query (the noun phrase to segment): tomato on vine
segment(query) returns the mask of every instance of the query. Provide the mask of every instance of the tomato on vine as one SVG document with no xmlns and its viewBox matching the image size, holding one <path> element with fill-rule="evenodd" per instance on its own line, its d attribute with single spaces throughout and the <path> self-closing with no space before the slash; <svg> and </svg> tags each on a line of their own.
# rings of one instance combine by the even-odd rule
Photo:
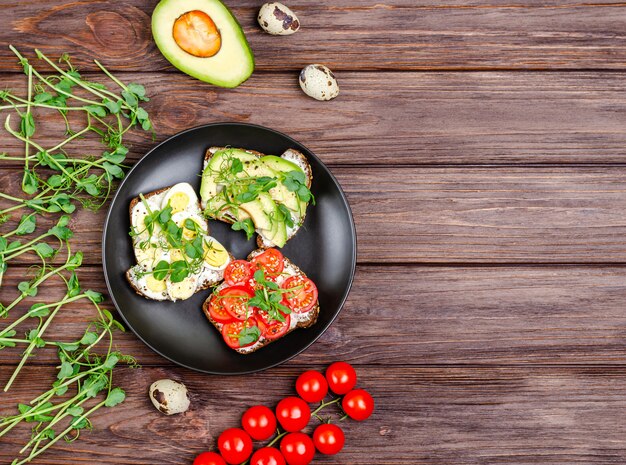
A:
<svg viewBox="0 0 626 465">
<path fill-rule="evenodd" d="M 311 370 L 303 373 L 297 378 L 296 385 L 296 390 L 299 396 L 307 402 L 310 403 L 314 403 L 321 402 L 326 396 L 328 392 L 328 384 L 325 377 L 320 372 Z"/>
<path fill-rule="evenodd" d="M 275 433 L 277 425 L 276 418 L 272 410 L 265 406 L 259 405 L 250 408 L 242 415 L 242 427 L 254 440 L 267 440 Z"/>
<path fill-rule="evenodd" d="M 351 418 L 357 421 L 362 421 L 367 419 L 372 413 L 374 409 L 374 401 L 371 395 L 366 391 L 362 389 L 356 389 L 347 393 L 343 399 L 342 403 L 342 407 L 345 413 Z"/>
<path fill-rule="evenodd" d="M 286 465 L 285 459 L 279 450 L 273 447 L 263 447 L 255 452 L 252 456 L 251 460 L 249 465 Z"/>
<path fill-rule="evenodd" d="M 288 432 L 295 432 L 304 429 L 307 425 L 311 416 L 311 410 L 307 403 L 297 397 L 288 397 L 281 400 L 276 407 L 276 416 L 278 421 L 284 430 Z"/>
<path fill-rule="evenodd" d="M 251 438 L 244 430 L 237 428 L 230 428 L 221 433 L 218 439 L 218 448 L 223 458 L 228 464 L 235 465 L 240 464 L 248 459 L 252 453 L 253 447 Z"/>
<path fill-rule="evenodd" d="M 337 425 L 324 423 L 316 428 L 313 435 L 313 441 L 316 448 L 320 453 L 327 455 L 334 455 L 341 451 L 345 443 L 345 436 L 342 430 Z"/>
<path fill-rule="evenodd" d="M 203 452 L 197 456 L 194 460 L 193 465 L 226 465 L 226 463 L 222 457 L 218 454 L 214 452 Z"/>
<path fill-rule="evenodd" d="M 335 394 L 342 395 L 347 393 L 355 387 L 357 380 L 357 376 L 353 367 L 349 364 L 345 362 L 335 362 L 328 367 L 326 371 L 326 377 L 329 387 Z"/>
<path fill-rule="evenodd" d="M 280 446 L 280 450 L 288 465 L 308 465 L 313 460 L 315 453 L 315 447 L 311 438 L 306 434 L 298 432 L 294 432 L 286 435 L 282 440 Z"/>
</svg>

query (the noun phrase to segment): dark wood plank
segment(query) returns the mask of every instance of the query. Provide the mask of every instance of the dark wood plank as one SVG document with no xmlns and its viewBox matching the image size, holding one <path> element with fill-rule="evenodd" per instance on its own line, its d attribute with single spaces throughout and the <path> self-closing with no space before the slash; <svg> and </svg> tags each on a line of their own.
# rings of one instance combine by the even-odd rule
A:
<svg viewBox="0 0 626 465">
<path fill-rule="evenodd" d="M 623 216 L 626 205 L 626 167 L 540 168 L 395 168 L 373 167 L 366 169 L 337 167 L 334 172 L 346 192 L 354 214 L 359 240 L 359 262 L 383 263 L 581 263 L 626 262 L 626 252 L 622 239 L 626 231 Z M 73 215 L 71 224 L 77 232 L 74 242 L 74 250 L 84 250 L 86 263 L 100 263 L 100 248 L 102 227 L 106 211 L 105 207 L 96 214 L 83 210 Z M 17 193 L 21 179 L 17 170 L 0 171 L 0 183 L 7 192 Z M 2 225 L 0 231 L 6 231 L 9 226 Z M 51 222 L 42 221 L 42 228 Z"/>
<path fill-rule="evenodd" d="M 512 464 L 623 464 L 626 458 L 624 414 L 626 409 L 623 393 L 626 371 L 622 368 L 522 368 L 442 368 L 392 367 L 382 370 L 378 367 L 357 366 L 361 386 L 371 391 L 377 403 L 377 410 L 370 419 L 361 423 L 343 422 L 347 439 L 344 451 L 334 457 L 316 456 L 314 464 L 435 464 L 439 465 Z M 180 369 L 117 369 L 117 380 L 127 391 L 128 399 L 122 407 L 100 410 L 94 418 L 94 431 L 82 433 L 79 442 L 59 446 L 38 463 L 57 465 L 69 463 L 144 464 L 189 464 L 198 452 L 215 447 L 216 437 L 226 428 L 238 425 L 240 416 L 247 406 L 259 403 L 272 406 L 283 396 L 293 393 L 293 382 L 302 369 L 291 365 L 247 377 L 219 377 L 203 375 Z M 193 396 L 191 409 L 182 416 L 163 417 L 149 403 L 146 392 L 150 383 L 164 376 L 184 380 Z M 37 384 L 43 386 L 53 374 L 48 370 L 27 370 L 30 381 L 19 383 L 7 394 L 0 394 L 3 411 L 9 411 L 16 402 L 31 398 Z M 19 445 L 26 441 L 30 430 L 23 428 L 4 441 L 0 456 L 3 463 L 9 463 Z M 325 367 L 308 364 L 307 369 Z"/>
<path fill-rule="evenodd" d="M 436 3 L 431 1 L 392 0 L 383 4 L 372 1 L 294 1 L 289 4 L 298 14 L 303 25 L 301 31 L 291 37 L 273 37 L 263 33 L 255 22 L 260 2 L 250 1 L 228 2 L 243 25 L 256 56 L 257 69 L 271 71 L 302 68 L 305 64 L 321 62 L 335 69 L 560 69 L 585 68 L 624 69 L 626 61 L 626 38 L 623 33 L 626 9 L 620 1 L 583 3 L 571 1 L 490 1 Z M 144 0 L 123 0 L 112 5 L 101 1 L 81 1 L 57 0 L 44 2 L 28 0 L 5 3 L 5 27 L 0 33 L 0 42 L 40 48 L 50 54 L 72 53 L 81 65 L 89 65 L 92 58 L 101 59 L 115 69 L 151 71 L 174 70 L 153 45 L 150 29 L 150 16 L 155 2 Z M 14 59 L 4 47 L 0 52 L 0 70 L 15 70 Z"/>
<path fill-rule="evenodd" d="M 564 73 L 356 73 L 338 73 L 342 94 L 333 102 L 316 102 L 302 93 L 293 74 L 257 75 L 244 87 L 229 92 L 204 85 L 178 74 L 125 74 L 121 77 L 127 82 L 137 81 L 145 84 L 152 99 L 147 106 L 155 123 L 158 141 L 189 127 L 217 121 L 239 121 L 265 125 L 285 132 L 311 148 L 328 164 L 453 164 L 622 163 L 626 161 L 623 148 L 626 144 L 626 97 L 623 91 L 624 74 L 579 72 Z M 59 143 L 64 125 L 54 111 L 46 111 L 38 121 L 37 140 L 47 148 Z M 136 159 L 155 144 L 149 134 L 134 134 L 128 139 L 132 148 L 131 159 Z M 0 76 L 5 86 L 18 90 L 25 88 L 25 76 L 7 74 Z M 14 154 L 22 151 L 22 145 L 2 131 L 0 141 L 2 149 Z M 81 152 L 101 151 L 99 140 L 90 138 L 80 141 Z M 0 120 L 3 125 L 7 112 L 1 112 Z"/>
<path fill-rule="evenodd" d="M 296 359 L 297 363 L 330 363 L 338 358 L 379 365 L 424 364 L 625 364 L 623 328 L 626 324 L 623 303 L 626 296 L 626 268 L 550 267 L 439 268 L 359 266 L 355 282 L 346 306 L 335 323 L 310 349 Z M 86 303 L 78 302 L 66 307 L 49 329 L 50 340 L 70 340 L 80 337 L 94 313 Z M 116 335 L 116 345 L 119 350 L 136 356 L 143 365 L 170 365 L 167 361 L 152 352 L 130 333 Z M 39 296 L 17 307 L 9 320 L 2 321 L 1 328 L 37 301 L 53 301 L 62 296 L 65 287 L 52 280 L 41 289 Z M 0 303 L 10 303 L 16 294 L 17 283 L 24 278 L 24 269 L 10 269 L 0 290 Z M 99 268 L 85 268 L 79 275 L 84 288 L 105 292 L 104 278 Z M 55 351 L 42 350 L 29 364 L 55 363 Z M 18 363 L 20 349 L 6 349 L 1 354 L 3 364 Z M 26 331 L 32 325 L 24 324 L 19 331 Z M 215 330 L 207 323 L 207 333 Z"/>
</svg>

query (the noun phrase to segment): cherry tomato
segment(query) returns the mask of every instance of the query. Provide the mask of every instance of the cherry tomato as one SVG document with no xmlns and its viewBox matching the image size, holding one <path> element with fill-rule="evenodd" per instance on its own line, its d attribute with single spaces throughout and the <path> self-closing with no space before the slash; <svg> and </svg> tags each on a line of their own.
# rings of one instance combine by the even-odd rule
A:
<svg viewBox="0 0 626 465">
<path fill-rule="evenodd" d="M 288 397 L 283 399 L 277 404 L 276 411 L 276 416 L 278 421 L 285 431 L 292 432 L 300 431 L 306 427 L 310 419 L 311 413 L 308 404 L 298 397 Z"/>
<path fill-rule="evenodd" d="M 263 329 L 258 325 L 257 321 L 254 317 L 250 317 L 247 321 L 234 320 L 231 322 L 224 325 L 222 329 L 222 336 L 229 347 L 236 349 L 249 346 L 255 343 L 259 339 L 245 342 L 242 338 L 238 337 L 242 331 L 244 327 L 258 326 L 260 331 L 260 337 L 263 337 Z"/>
<path fill-rule="evenodd" d="M 227 312 L 234 318 L 238 320 L 245 320 L 250 313 L 248 306 L 248 300 L 254 295 L 250 289 L 242 286 L 235 286 L 233 287 L 229 287 L 222 289 L 219 293 L 221 303 Z"/>
<path fill-rule="evenodd" d="M 193 465 L 226 465 L 226 463 L 222 457 L 218 454 L 214 452 L 203 452 L 197 456 L 194 460 Z"/>
<path fill-rule="evenodd" d="M 290 316 L 283 314 L 285 321 L 281 322 L 277 320 L 270 320 L 267 312 L 259 310 L 256 315 L 259 323 L 259 326 L 263 326 L 265 331 L 265 337 L 269 340 L 274 340 L 279 338 L 286 334 L 290 326 Z"/>
<path fill-rule="evenodd" d="M 362 421 L 367 419 L 372 413 L 374 409 L 374 401 L 371 395 L 367 391 L 360 389 L 356 389 L 347 393 L 342 401 L 342 407 L 345 413 L 351 418 L 357 421 Z"/>
<path fill-rule="evenodd" d="M 284 296 L 284 302 L 291 310 L 297 313 L 305 313 L 311 310 L 316 304 L 318 297 L 318 291 L 316 285 L 308 278 L 301 276 L 292 276 L 285 281 L 282 285 L 283 289 L 297 288 L 294 291 L 285 293 Z"/>
<path fill-rule="evenodd" d="M 321 453 L 327 455 L 334 455 L 341 451 L 345 443 L 345 436 L 342 430 L 337 425 L 331 424 L 322 424 L 316 428 L 313 435 L 313 439 L 316 449 Z"/>
<path fill-rule="evenodd" d="M 296 382 L 296 390 L 301 398 L 310 403 L 316 403 L 322 401 L 328 392 L 328 384 L 324 376 L 319 372 L 311 370 L 303 373 L 299 376 Z"/>
<path fill-rule="evenodd" d="M 262 268 L 267 276 L 275 277 L 281 274 L 284 268 L 284 259 L 282 253 L 276 249 L 270 248 L 265 251 L 251 260 L 253 270 Z"/>
<path fill-rule="evenodd" d="M 335 362 L 328 367 L 326 371 L 326 379 L 331 390 L 335 393 L 341 395 L 345 394 L 354 388 L 356 384 L 357 378 L 356 372 L 352 366 L 345 362 Z"/>
<path fill-rule="evenodd" d="M 275 433 L 277 425 L 276 418 L 272 410 L 265 406 L 258 405 L 250 408 L 242 415 L 242 427 L 254 440 L 265 440 L 270 438 Z"/>
<path fill-rule="evenodd" d="M 213 295 L 209 303 L 209 313 L 211 317 L 214 320 L 220 323 L 227 323 L 233 320 L 233 317 L 227 312 L 222 304 L 221 300 L 215 295 Z"/>
<path fill-rule="evenodd" d="M 279 450 L 275 448 L 271 447 L 263 447 L 255 452 L 252 456 L 251 460 L 249 465 L 286 465 L 285 459 Z"/>
<path fill-rule="evenodd" d="M 224 431 L 218 438 L 218 448 L 222 456 L 227 463 L 233 465 L 240 464 L 248 459 L 252 453 L 253 446 L 251 438 L 244 430 L 237 428 L 231 428 Z"/>
<path fill-rule="evenodd" d="M 229 286 L 245 285 L 252 276 L 253 272 L 249 261 L 243 260 L 234 260 L 228 264 L 224 272 L 224 279 Z"/>
<path fill-rule="evenodd" d="M 293 432 L 286 435 L 282 440 L 280 445 L 280 449 L 288 465 L 308 465 L 313 459 L 315 452 L 314 443 L 308 435 L 298 432 Z"/>
</svg>

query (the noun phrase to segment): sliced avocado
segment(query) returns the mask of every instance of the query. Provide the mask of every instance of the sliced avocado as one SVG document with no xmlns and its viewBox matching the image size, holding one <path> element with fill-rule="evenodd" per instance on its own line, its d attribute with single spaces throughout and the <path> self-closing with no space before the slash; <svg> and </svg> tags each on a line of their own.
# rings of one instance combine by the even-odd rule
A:
<svg viewBox="0 0 626 465">
<path fill-rule="evenodd" d="M 178 69 L 202 81 L 228 88 L 236 87 L 249 78 L 254 69 L 254 57 L 241 27 L 234 16 L 224 4 L 218 0 L 194 0 L 193 2 L 177 0 L 161 0 L 154 10 L 152 16 L 152 33 L 157 46 L 166 59 Z"/>
<path fill-rule="evenodd" d="M 297 215 L 298 217 L 301 216 L 301 202 L 298 198 L 295 192 L 289 191 L 282 183 L 278 183 L 278 185 L 270 190 L 269 192 L 272 197 L 276 202 L 284 205 L 291 211 Z"/>
<path fill-rule="evenodd" d="M 257 156 L 240 149 L 224 149 L 216 152 L 212 156 L 203 172 L 200 190 L 200 195 L 203 207 L 213 197 L 220 191 L 215 178 L 221 170 L 225 168 L 230 158 L 237 158 L 243 163 L 258 160 Z"/>
<path fill-rule="evenodd" d="M 280 157 L 272 155 L 268 155 L 260 158 L 260 160 L 266 164 L 270 168 L 276 171 L 281 172 L 288 172 L 293 170 L 304 171 L 298 165 L 290 161 Z"/>
<path fill-rule="evenodd" d="M 277 247 L 283 247 L 287 240 L 286 226 L 284 221 L 279 221 L 278 219 L 280 215 L 277 205 L 268 193 L 263 192 L 259 194 L 258 201 L 260 202 L 270 221 L 269 227 L 262 228 L 255 224 L 259 229 L 263 230 L 263 236 L 272 241 Z"/>
<path fill-rule="evenodd" d="M 240 213 L 243 210 L 242 219 L 245 219 L 246 213 L 251 218 L 255 226 L 255 229 L 271 230 L 272 226 L 272 221 L 268 211 L 266 211 L 267 206 L 258 199 L 253 200 L 253 201 L 241 204 L 239 208 Z"/>
</svg>

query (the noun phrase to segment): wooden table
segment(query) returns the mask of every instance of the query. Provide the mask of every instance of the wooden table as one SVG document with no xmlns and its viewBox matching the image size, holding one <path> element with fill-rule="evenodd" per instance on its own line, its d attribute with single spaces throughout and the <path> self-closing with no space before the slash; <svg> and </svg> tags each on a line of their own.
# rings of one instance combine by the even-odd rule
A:
<svg viewBox="0 0 626 465">
<path fill-rule="evenodd" d="M 304 369 L 321 369 L 339 358 L 355 364 L 362 384 L 374 394 L 378 409 L 368 422 L 346 424 L 347 447 L 336 459 L 316 457 L 316 463 L 373 464 L 624 464 L 626 455 L 626 6 L 621 0 L 584 3 L 567 0 L 484 1 L 364 0 L 294 0 L 289 4 L 299 15 L 304 28 L 292 37 L 265 36 L 254 23 L 261 1 L 227 1 L 243 25 L 257 57 L 257 72 L 237 90 L 217 89 L 175 71 L 158 52 L 150 37 L 150 17 L 155 1 L 137 0 L 102 1 L 3 1 L 0 56 L 1 87 L 19 87 L 24 80 L 5 45 L 12 43 L 30 54 L 35 46 L 54 57 L 69 51 L 83 71 L 93 71 L 92 57 L 100 60 L 126 80 L 146 83 L 159 141 L 185 128 L 214 121 L 245 121 L 276 128 L 303 142 L 318 154 L 339 179 L 351 203 L 358 229 L 359 251 L 357 275 L 350 297 L 340 317 L 318 342 L 291 362 L 257 375 L 234 377 L 208 376 L 177 367 L 151 352 L 131 332 L 117 337 L 118 349 L 136 355 L 142 369 L 117 368 L 116 377 L 129 395 L 124 406 L 97 414 L 93 429 L 74 444 L 62 444 L 36 463 L 189 464 L 197 452 L 214 447 L 218 433 L 236 424 L 245 407 L 257 403 L 271 404 L 292 391 L 295 378 Z M 73 219 L 75 249 L 84 250 L 86 263 L 80 276 L 86 286 L 105 291 L 100 262 L 100 236 L 106 208 L 95 214 L 81 210 Z M 150 382 L 165 376 L 184 380 L 193 394 L 193 408 L 181 417 L 163 417 L 153 409 L 145 393 Z M 9 413 L 17 401 L 30 399 L 54 378 L 54 355 L 39 354 L 8 394 L 0 394 L 0 409 Z M 297 73 L 305 64 L 323 62 L 336 72 L 342 93 L 328 104 L 309 100 L 298 88 Z M 65 336 L 81 330 L 88 315 L 84 305 L 73 305 L 61 316 L 52 332 Z M 0 441 L 0 463 L 8 463 L 29 433 L 25 429 Z M 6 165 L 0 171 L 1 188 L 19 192 L 19 168 Z M 9 272 L 0 295 L 3 302 L 10 298 L 28 263 Z M 4 381 L 19 358 L 17 350 L 1 352 L 0 381 Z M 137 159 L 155 143 L 145 136 L 134 137 L 131 158 Z M 44 139 L 60 129 L 52 123 L 42 128 Z M 1 136 L 3 150 L 18 148 L 6 135 Z M 49 297 L 61 292 L 52 286 L 44 294 Z"/>
</svg>

